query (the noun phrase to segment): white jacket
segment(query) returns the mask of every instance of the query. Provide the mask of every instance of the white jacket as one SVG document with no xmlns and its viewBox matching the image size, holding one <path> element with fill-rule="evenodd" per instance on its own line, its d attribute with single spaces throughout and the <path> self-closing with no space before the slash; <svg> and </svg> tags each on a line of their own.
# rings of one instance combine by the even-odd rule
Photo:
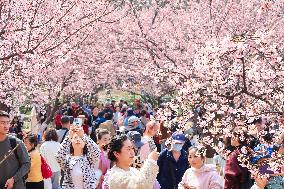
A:
<svg viewBox="0 0 284 189">
<path fill-rule="evenodd" d="M 146 160 L 144 164 L 140 170 L 139 170 L 135 168 L 131 167 L 129 171 L 126 171 L 116 166 L 112 168 L 106 173 L 102 188 L 105 189 L 153 189 L 153 187 L 155 183 L 159 168 L 156 162 L 152 160 Z"/>
<path fill-rule="evenodd" d="M 42 156 L 43 156 L 47 163 L 51 168 L 52 172 L 59 172 L 60 170 L 60 166 L 57 161 L 55 157 L 60 147 L 60 143 L 59 142 L 51 141 L 46 141 L 41 145 L 40 150 L 40 152 Z"/>
</svg>

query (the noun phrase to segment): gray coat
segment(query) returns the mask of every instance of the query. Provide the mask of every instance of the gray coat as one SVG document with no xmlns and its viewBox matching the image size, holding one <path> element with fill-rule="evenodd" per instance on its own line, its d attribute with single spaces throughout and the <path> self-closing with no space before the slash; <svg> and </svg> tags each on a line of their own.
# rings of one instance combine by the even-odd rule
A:
<svg viewBox="0 0 284 189">
<path fill-rule="evenodd" d="M 16 152 L 18 159 L 16 158 L 15 153 L 14 153 L 5 160 L 0 166 L 0 188 L 4 186 L 7 180 L 11 178 L 12 177 L 14 177 L 14 184 L 13 188 L 16 189 L 23 189 L 27 188 L 25 186 L 24 177 L 29 171 L 31 164 L 31 162 L 30 157 L 24 144 L 22 141 L 16 138 L 16 142 L 18 145 Z M 12 149 L 11 148 L 10 142 L 8 137 L 12 137 L 13 136 L 8 136 L 4 141 L 0 141 L 0 160 L 4 159 L 4 155 L 8 155 L 8 151 Z"/>
</svg>

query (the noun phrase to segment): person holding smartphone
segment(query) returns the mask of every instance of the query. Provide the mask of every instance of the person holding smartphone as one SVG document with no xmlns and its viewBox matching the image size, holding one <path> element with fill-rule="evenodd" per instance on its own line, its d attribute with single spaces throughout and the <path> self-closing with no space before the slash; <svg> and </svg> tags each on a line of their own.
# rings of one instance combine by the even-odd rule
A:
<svg viewBox="0 0 284 189">
<path fill-rule="evenodd" d="M 115 164 L 107 173 L 104 178 L 103 189 L 139 189 L 143 188 L 148 189 L 157 189 L 157 183 L 156 178 L 159 169 L 157 164 L 157 160 L 159 156 L 159 153 L 155 151 L 151 152 L 148 157 L 141 169 L 139 170 L 130 166 L 133 164 L 135 156 L 135 149 L 134 145 L 129 138 L 125 135 L 121 135 L 119 136 L 115 136 L 111 141 L 109 145 L 109 151 L 108 155 L 110 160 Z"/>
<path fill-rule="evenodd" d="M 99 162 L 100 150 L 97 144 L 90 138 L 84 133 L 83 129 L 80 125 L 71 125 L 68 136 L 64 139 L 58 152 L 56 158 L 61 168 L 64 172 L 64 178 L 62 188 L 71 189 L 71 188 L 82 189 L 92 189 L 96 187 L 98 180 L 95 174 L 95 165 Z M 76 124 L 76 120 L 73 121 Z"/>
</svg>

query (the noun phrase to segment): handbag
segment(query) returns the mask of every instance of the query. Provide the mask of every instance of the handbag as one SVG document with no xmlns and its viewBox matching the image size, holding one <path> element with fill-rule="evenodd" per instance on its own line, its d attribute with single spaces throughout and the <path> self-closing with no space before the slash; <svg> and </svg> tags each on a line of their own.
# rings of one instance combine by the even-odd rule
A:
<svg viewBox="0 0 284 189">
<path fill-rule="evenodd" d="M 50 167 L 42 156 L 41 157 L 41 167 L 42 177 L 45 179 L 51 178 L 52 176 L 52 171 Z"/>
</svg>

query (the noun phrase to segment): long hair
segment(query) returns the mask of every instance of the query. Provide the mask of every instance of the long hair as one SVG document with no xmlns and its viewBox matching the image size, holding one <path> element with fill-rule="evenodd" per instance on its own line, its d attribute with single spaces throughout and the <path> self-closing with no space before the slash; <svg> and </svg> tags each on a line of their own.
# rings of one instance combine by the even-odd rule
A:
<svg viewBox="0 0 284 189">
<path fill-rule="evenodd" d="M 86 143 L 83 148 L 83 155 L 87 155 L 88 153 L 88 149 Z M 70 154 L 73 155 L 74 155 L 74 149 L 72 145 L 72 142 L 70 145 Z"/>
</svg>

